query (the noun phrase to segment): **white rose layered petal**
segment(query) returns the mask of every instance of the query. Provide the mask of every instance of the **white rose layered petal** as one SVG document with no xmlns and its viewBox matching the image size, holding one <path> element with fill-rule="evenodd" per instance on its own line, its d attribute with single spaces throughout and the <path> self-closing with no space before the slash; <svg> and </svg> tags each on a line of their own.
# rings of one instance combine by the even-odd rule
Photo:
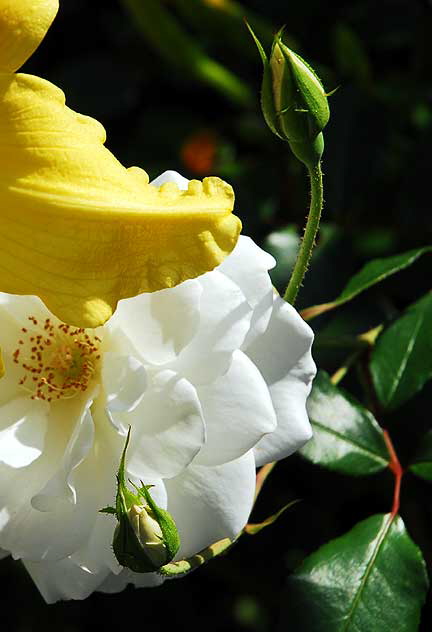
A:
<svg viewBox="0 0 432 632">
<path fill-rule="evenodd" d="M 242 351 L 235 351 L 231 365 L 228 371 L 210 384 L 198 387 L 198 393 L 203 409 L 207 433 L 207 441 L 193 463 L 207 465 L 218 465 L 238 458 L 254 447 L 258 440 L 264 435 L 275 430 L 277 424 L 276 416 L 268 388 L 261 374 L 252 361 Z"/>
<path fill-rule="evenodd" d="M 240 236 L 237 245 L 229 256 L 217 269 L 235 282 L 241 289 L 253 311 L 249 331 L 244 342 L 243 347 L 250 345 L 256 337 L 262 334 L 267 328 L 272 312 L 274 291 L 268 271 L 274 267 L 276 263 L 273 257 L 258 247 L 249 237 Z"/>
<path fill-rule="evenodd" d="M 80 567 L 68 558 L 57 561 L 50 562 L 46 561 L 38 562 L 24 561 L 24 565 L 46 602 L 50 604 L 57 602 L 55 601 L 72 599 L 81 600 L 86 598 L 100 586 L 109 574 L 109 568 L 97 573 L 93 573 Z"/>
<path fill-rule="evenodd" d="M 146 363 L 159 366 L 174 361 L 178 354 L 190 341 L 197 331 L 200 318 L 200 303 L 202 288 L 199 282 L 191 279 L 173 288 L 148 294 L 142 294 L 133 298 L 120 301 L 117 310 L 107 326 L 112 331 L 119 329 L 128 337 L 135 349 Z"/>
<path fill-rule="evenodd" d="M 174 518 L 181 537 L 181 547 L 175 559 L 189 557 L 217 541 L 224 538 L 235 539 L 246 523 L 252 507 L 255 489 L 255 463 L 253 454 L 250 450 L 240 458 L 222 465 L 209 467 L 193 464 L 177 477 L 165 482 L 168 495 L 168 510 Z"/>
<path fill-rule="evenodd" d="M 0 462 L 12 468 L 21 468 L 29 465 L 41 455 L 44 447 L 47 424 L 47 415 L 50 407 L 43 401 L 34 401 L 27 397 L 19 397 L 0 407 Z"/>
<path fill-rule="evenodd" d="M 286 457 L 304 445 L 313 436 L 306 409 L 306 401 L 316 372 L 316 368 L 311 356 L 311 347 L 313 339 L 313 332 L 292 306 L 275 295 L 273 311 L 269 325 L 265 333 L 247 348 L 246 352 L 259 369 L 268 385 L 278 421 L 276 430 L 262 438 L 254 448 L 257 466 Z"/>
<path fill-rule="evenodd" d="M 122 420 L 116 413 L 127 412 L 133 411 L 143 399 L 147 385 L 147 373 L 141 362 L 132 356 L 124 355 L 114 352 L 105 352 L 103 359 L 103 365 L 101 375 L 102 384 L 105 392 L 106 403 L 105 410 L 108 418 L 113 426 L 122 436 L 126 436 L 129 427 L 123 425 Z"/>
<path fill-rule="evenodd" d="M 144 479 L 153 477 L 170 478 L 175 476 L 191 463 L 205 442 L 205 427 L 202 409 L 196 390 L 190 382 L 170 369 L 166 369 L 151 375 L 149 386 L 140 404 L 131 413 L 118 415 L 123 425 L 130 424 L 132 428 L 131 442 L 128 452 L 128 471 L 133 475 Z"/>
<path fill-rule="evenodd" d="M 252 314 L 252 310 L 243 293 L 236 284 L 220 272 L 216 270 L 200 277 L 199 281 L 203 289 L 201 300 L 200 322 L 196 334 L 188 345 L 179 355 L 172 367 L 196 385 L 207 384 L 227 371 L 230 365 L 233 352 L 241 347 L 249 330 Z"/>
<path fill-rule="evenodd" d="M 99 509 L 112 501 L 115 493 L 115 481 L 112 474 L 118 466 L 121 444 L 114 451 L 105 436 L 114 432 L 109 425 L 100 427 L 95 441 L 90 444 L 88 431 L 92 432 L 93 421 L 88 418 L 88 406 L 85 406 L 74 433 L 71 428 L 69 441 L 64 442 L 68 435 L 63 426 L 66 402 L 57 402 L 48 419 L 49 428 L 43 454 L 29 466 L 15 471 L 15 476 L 10 475 L 7 468 L 0 473 L 10 476 L 5 486 L 3 476 L 1 493 L 4 516 L 0 539 L 0 546 L 13 552 L 13 558 L 22 558 L 35 561 L 42 560 L 49 561 L 58 560 L 69 555 L 86 545 L 98 516 Z M 36 509 L 40 502 L 40 508 L 51 509 L 47 512 Z M 58 463 L 63 464 L 58 471 Z"/>
<path fill-rule="evenodd" d="M 62 505 L 70 504 L 75 505 L 77 498 L 74 477 L 74 471 L 84 460 L 88 454 L 93 444 L 94 434 L 94 425 L 92 416 L 90 412 L 90 407 L 93 402 L 91 400 L 86 403 L 65 449 L 59 468 L 49 480 L 40 492 L 32 497 L 31 503 L 34 508 L 41 512 L 53 512 Z"/>
</svg>

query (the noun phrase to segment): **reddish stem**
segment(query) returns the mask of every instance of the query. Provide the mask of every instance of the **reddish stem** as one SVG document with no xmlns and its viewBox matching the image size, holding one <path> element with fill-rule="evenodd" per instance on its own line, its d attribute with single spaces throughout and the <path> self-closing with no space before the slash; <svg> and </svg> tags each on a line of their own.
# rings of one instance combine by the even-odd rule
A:
<svg viewBox="0 0 432 632">
<path fill-rule="evenodd" d="M 391 512 L 391 519 L 399 512 L 400 502 L 400 494 L 401 482 L 403 474 L 403 469 L 399 461 L 389 434 L 387 430 L 383 430 L 384 438 L 390 457 L 389 468 L 394 475 L 395 479 L 393 500 L 393 504 Z"/>
</svg>

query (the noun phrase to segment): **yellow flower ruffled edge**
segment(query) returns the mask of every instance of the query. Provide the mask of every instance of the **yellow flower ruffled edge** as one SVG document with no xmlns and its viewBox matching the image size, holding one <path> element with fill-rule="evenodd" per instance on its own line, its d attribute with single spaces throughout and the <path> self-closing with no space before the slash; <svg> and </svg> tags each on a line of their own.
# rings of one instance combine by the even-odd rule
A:
<svg viewBox="0 0 432 632">
<path fill-rule="evenodd" d="M 234 195 L 230 185 L 215 177 L 191 181 L 187 191 L 181 191 L 172 182 L 158 187 L 150 186 L 147 174 L 136 166 L 126 170 L 104 146 L 106 137 L 104 128 L 95 120 L 72 111 L 66 106 L 63 92 L 52 84 L 38 77 L 13 73 L 39 45 L 59 8 L 57 0 L 0 0 L 0 209 L 2 228 L 0 239 L 0 291 L 17 294 L 34 294 L 40 297 L 54 314 L 63 321 L 79 327 L 98 327 L 110 317 L 121 299 L 170 287 L 211 270 L 223 261 L 235 246 L 241 229 L 240 220 L 232 214 Z"/>
</svg>

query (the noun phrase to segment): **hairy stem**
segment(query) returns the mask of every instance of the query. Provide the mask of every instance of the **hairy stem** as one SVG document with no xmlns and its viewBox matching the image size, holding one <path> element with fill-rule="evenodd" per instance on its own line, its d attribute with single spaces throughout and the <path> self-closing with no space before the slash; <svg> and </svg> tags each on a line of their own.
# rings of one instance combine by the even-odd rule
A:
<svg viewBox="0 0 432 632">
<path fill-rule="evenodd" d="M 292 274 L 283 298 L 289 303 L 294 304 L 311 258 L 319 225 L 323 203 L 323 189 L 321 165 L 319 161 L 314 167 L 308 167 L 311 184 L 311 199 L 310 208 L 303 238 Z"/>
</svg>

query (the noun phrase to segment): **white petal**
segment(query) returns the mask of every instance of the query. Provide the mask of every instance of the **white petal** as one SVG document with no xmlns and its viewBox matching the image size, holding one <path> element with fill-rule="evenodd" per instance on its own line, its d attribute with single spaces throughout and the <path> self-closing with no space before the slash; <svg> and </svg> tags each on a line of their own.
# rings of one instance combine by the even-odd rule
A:
<svg viewBox="0 0 432 632">
<path fill-rule="evenodd" d="M 57 508 L 59 503 L 76 503 L 76 492 L 73 483 L 73 472 L 82 462 L 88 453 L 93 444 L 94 432 L 94 426 L 92 417 L 90 411 L 92 400 L 89 400 L 86 404 L 82 413 L 75 427 L 63 457 L 61 465 L 59 469 L 40 492 L 31 498 L 31 505 L 40 512 L 53 511 Z"/>
<path fill-rule="evenodd" d="M 131 425 L 132 429 L 130 447 L 128 453 L 128 471 L 133 475 L 144 480 L 153 477 L 168 478 L 176 475 L 193 460 L 205 441 L 205 429 L 201 406 L 195 388 L 185 379 L 170 370 L 165 370 L 154 375 L 141 403 L 133 412 L 118 415 L 124 425 Z"/>
<path fill-rule="evenodd" d="M 235 461 L 219 466 L 209 467 L 193 464 L 178 476 L 166 482 L 168 497 L 168 509 L 175 521 L 180 534 L 181 547 L 175 559 L 189 557 L 218 540 L 225 538 L 235 538 L 247 522 L 252 507 L 255 489 L 255 465 L 252 450 Z"/>
<path fill-rule="evenodd" d="M 0 313 L 2 324 L 2 331 L 0 334 L 0 342 L 9 349 L 11 345 L 16 345 L 20 336 L 20 331 L 22 327 L 29 327 L 29 317 L 32 316 L 43 322 L 48 317 L 55 319 L 45 306 L 41 299 L 35 296 L 25 295 L 15 295 L 4 293 L 0 293 Z M 4 332 L 4 327 L 13 322 L 15 323 L 17 336 L 8 340 L 3 340 Z"/>
<path fill-rule="evenodd" d="M 249 237 L 240 236 L 236 246 L 232 252 L 217 269 L 222 272 L 238 285 L 253 309 L 250 330 L 243 344 L 244 349 L 251 344 L 255 338 L 264 332 L 269 322 L 272 310 L 274 289 L 268 271 L 276 265 L 274 258 L 255 244 Z"/>
<path fill-rule="evenodd" d="M 41 455 L 44 445 L 45 435 L 47 427 L 47 413 L 50 407 L 45 402 L 33 400 L 29 396 L 15 399 L 0 408 L 0 461 L 14 468 L 20 468 L 29 465 Z"/>
<path fill-rule="evenodd" d="M 241 346 L 249 329 L 252 310 L 244 295 L 237 285 L 220 272 L 214 271 L 198 277 L 203 289 L 201 300 L 201 318 L 198 330 L 191 342 L 179 355 L 177 360 L 172 366 L 194 384 L 206 384 L 227 371 L 230 365 L 233 351 Z"/>
<path fill-rule="evenodd" d="M 180 190 L 187 190 L 189 182 L 189 180 L 182 176 L 178 172 L 171 170 L 167 170 L 153 180 L 150 184 L 159 187 L 164 184 L 168 182 L 172 182 L 176 184 Z"/>
<path fill-rule="evenodd" d="M 93 574 L 97 574 L 102 572 L 107 569 L 111 572 L 120 572 L 121 568 L 114 555 L 112 548 L 113 535 L 117 524 L 116 518 L 107 514 L 96 513 L 95 509 L 95 523 L 91 532 L 84 545 L 78 550 L 69 556 L 72 561 L 84 570 Z"/>
<path fill-rule="evenodd" d="M 145 362 L 155 365 L 160 365 L 173 361 L 180 352 L 189 342 L 196 332 L 199 322 L 200 300 L 202 289 L 198 281 L 190 280 L 172 288 L 152 293 L 145 293 L 130 299 L 120 301 L 116 312 L 107 325 L 112 332 L 118 327 L 126 334 Z"/>
<path fill-rule="evenodd" d="M 76 599 L 81 600 L 87 597 L 101 585 L 109 573 L 108 569 L 96 574 L 91 573 L 82 569 L 69 559 L 67 558 L 54 562 L 36 562 L 24 561 L 24 565 L 29 573 L 46 602 L 50 604 L 60 600 Z"/>
<path fill-rule="evenodd" d="M 311 428 L 309 423 L 305 405 L 316 370 L 310 351 L 313 339 L 313 333 L 309 326 L 304 322 L 294 308 L 278 297 L 275 297 L 273 312 L 267 331 L 248 348 L 247 353 L 260 370 L 269 387 L 277 417 L 278 425 L 276 431 L 262 438 L 255 448 L 257 465 L 284 458 L 302 446 L 311 436 Z"/>
<path fill-rule="evenodd" d="M 203 409 L 207 435 L 207 440 L 194 463 L 209 465 L 221 464 L 237 458 L 251 449 L 264 434 L 271 432 L 276 428 L 276 416 L 267 385 L 257 368 L 247 356 L 240 351 L 235 351 L 233 355 L 233 361 L 227 373 L 208 385 L 199 387 L 198 392 Z"/>
<path fill-rule="evenodd" d="M 106 412 L 110 421 L 123 437 L 127 434 L 127 429 L 120 425 L 112 413 L 121 412 L 130 412 L 135 409 L 143 398 L 147 385 L 147 374 L 145 369 L 141 362 L 132 356 L 119 354 L 114 352 L 105 352 L 103 356 L 103 365 L 101 373 L 103 387 L 106 400 Z"/>
<path fill-rule="evenodd" d="M 90 537 L 101 508 L 112 503 L 115 497 L 115 476 L 124 442 L 106 421 L 102 406 L 102 411 L 98 417 L 98 423 L 102 417 L 105 425 L 98 424 L 98 430 L 92 449 L 83 462 L 73 470 L 71 480 L 76 496 L 76 504 L 53 500 L 54 510 L 41 512 L 33 508 L 30 501 L 52 477 L 54 469 L 63 456 L 66 446 L 61 444 L 58 439 L 49 437 L 48 446 L 39 460 L 24 470 L 21 478 L 11 481 L 8 496 L 4 496 L 9 515 L 0 533 L 0 546 L 12 552 L 14 558 L 21 558 L 34 561 L 57 561 L 85 547 Z M 50 429 L 58 429 L 62 421 L 61 415 L 56 419 L 50 419 Z M 58 421 L 56 428 L 53 422 Z"/>
<path fill-rule="evenodd" d="M 157 587 L 164 583 L 164 577 L 156 573 L 135 573 L 125 568 L 119 575 L 111 574 L 105 580 L 102 585 L 98 587 L 98 591 L 106 593 L 116 593 L 125 589 L 127 585 L 132 584 L 136 587 Z"/>
</svg>

